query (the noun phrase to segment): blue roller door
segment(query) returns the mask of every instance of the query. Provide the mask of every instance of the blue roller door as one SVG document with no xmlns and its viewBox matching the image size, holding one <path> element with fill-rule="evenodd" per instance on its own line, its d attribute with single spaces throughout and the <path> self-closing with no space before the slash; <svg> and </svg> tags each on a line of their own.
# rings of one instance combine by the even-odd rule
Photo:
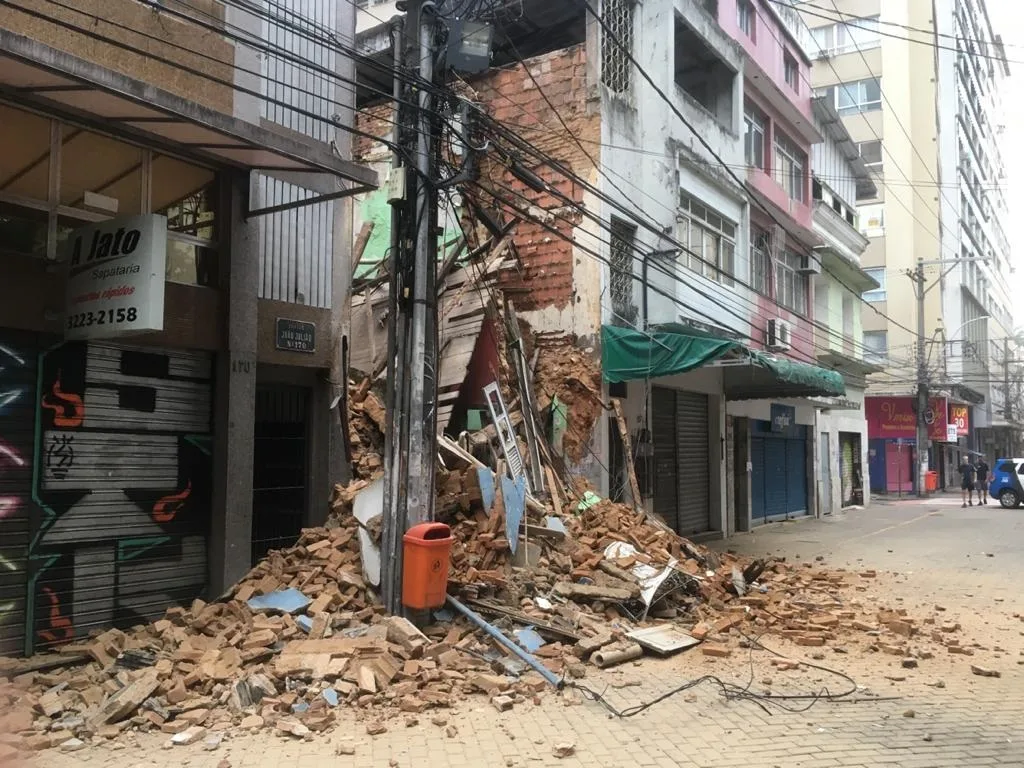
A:
<svg viewBox="0 0 1024 768">
<path fill-rule="evenodd" d="M 786 443 L 787 479 L 787 503 L 785 512 L 789 514 L 807 514 L 807 486 L 806 439 L 786 439 Z"/>
<path fill-rule="evenodd" d="M 807 513 L 807 427 L 794 424 L 782 433 L 773 433 L 769 422 L 753 421 L 751 440 L 751 475 L 752 517 L 755 522 L 762 522 L 768 519 L 800 516 Z"/>
<path fill-rule="evenodd" d="M 767 513 L 765 503 L 765 440 L 759 437 L 753 437 L 751 441 L 751 461 L 752 471 L 751 475 L 752 495 L 752 516 L 756 520 L 766 517 Z"/>
</svg>

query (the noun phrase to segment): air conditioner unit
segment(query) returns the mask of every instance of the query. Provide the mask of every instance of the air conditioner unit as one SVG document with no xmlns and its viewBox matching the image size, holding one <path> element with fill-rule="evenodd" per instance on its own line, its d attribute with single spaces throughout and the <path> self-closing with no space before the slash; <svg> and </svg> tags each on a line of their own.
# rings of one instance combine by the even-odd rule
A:
<svg viewBox="0 0 1024 768">
<path fill-rule="evenodd" d="M 791 346 L 791 327 L 789 323 L 782 319 L 769 319 L 767 329 L 767 346 L 770 351 L 781 352 L 790 350 Z"/>
<path fill-rule="evenodd" d="M 800 268 L 797 271 L 802 274 L 808 275 L 821 274 L 821 258 L 812 253 L 803 256 Z"/>
</svg>

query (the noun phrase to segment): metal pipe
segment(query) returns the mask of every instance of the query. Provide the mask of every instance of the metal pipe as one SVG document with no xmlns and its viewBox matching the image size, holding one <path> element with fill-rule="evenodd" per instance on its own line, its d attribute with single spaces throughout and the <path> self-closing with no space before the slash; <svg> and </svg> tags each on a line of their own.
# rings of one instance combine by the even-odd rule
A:
<svg viewBox="0 0 1024 768">
<path fill-rule="evenodd" d="M 542 676 L 550 684 L 557 689 L 564 687 L 562 680 L 541 663 L 537 658 L 523 649 L 499 630 L 452 596 L 448 595 L 447 602 L 451 607 L 461 613 L 477 626 L 486 632 L 505 648 L 514 654 Z"/>
</svg>

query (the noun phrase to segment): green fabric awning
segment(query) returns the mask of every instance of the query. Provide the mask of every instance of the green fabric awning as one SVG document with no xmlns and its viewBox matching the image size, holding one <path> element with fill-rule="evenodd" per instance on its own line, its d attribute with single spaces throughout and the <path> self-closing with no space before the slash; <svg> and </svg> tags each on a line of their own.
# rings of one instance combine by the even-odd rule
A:
<svg viewBox="0 0 1024 768">
<path fill-rule="evenodd" d="M 753 364 L 771 372 L 775 381 L 765 382 L 759 386 L 744 386 L 745 382 L 740 381 L 742 375 L 739 370 L 727 372 L 726 392 L 728 399 L 759 399 L 763 397 L 800 397 L 817 396 L 840 397 L 846 394 L 844 377 L 838 372 L 810 364 L 772 356 L 752 349 L 750 355 Z"/>
<path fill-rule="evenodd" d="M 602 366 L 604 379 L 611 383 L 657 378 L 685 373 L 731 355 L 737 362 L 724 368 L 726 398 L 733 400 L 771 398 L 792 398 L 816 396 L 840 397 L 846 394 L 845 381 L 840 373 L 810 364 L 777 357 L 757 350 L 750 350 L 737 341 L 661 327 L 646 333 L 630 328 L 604 325 L 602 329 Z"/>
<path fill-rule="evenodd" d="M 742 345 L 730 340 L 699 336 L 658 329 L 645 333 L 626 327 L 602 325 L 602 366 L 604 379 L 611 383 L 676 375 L 690 371 L 722 357 L 730 352 L 743 349 Z"/>
</svg>

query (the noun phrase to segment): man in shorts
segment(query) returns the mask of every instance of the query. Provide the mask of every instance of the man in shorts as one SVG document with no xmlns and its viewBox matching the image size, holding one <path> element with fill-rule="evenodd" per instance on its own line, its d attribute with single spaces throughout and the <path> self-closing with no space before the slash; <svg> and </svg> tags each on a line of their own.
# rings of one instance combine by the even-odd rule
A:
<svg viewBox="0 0 1024 768">
<path fill-rule="evenodd" d="M 961 475 L 962 502 L 962 507 L 973 506 L 972 491 L 973 493 L 975 478 L 975 467 L 970 462 L 968 457 L 964 456 L 958 469 Z"/>
<path fill-rule="evenodd" d="M 990 478 L 990 468 L 983 456 L 979 456 L 976 463 L 975 468 L 976 473 L 975 480 L 975 489 L 979 505 L 987 505 L 987 495 L 988 485 Z"/>
</svg>

